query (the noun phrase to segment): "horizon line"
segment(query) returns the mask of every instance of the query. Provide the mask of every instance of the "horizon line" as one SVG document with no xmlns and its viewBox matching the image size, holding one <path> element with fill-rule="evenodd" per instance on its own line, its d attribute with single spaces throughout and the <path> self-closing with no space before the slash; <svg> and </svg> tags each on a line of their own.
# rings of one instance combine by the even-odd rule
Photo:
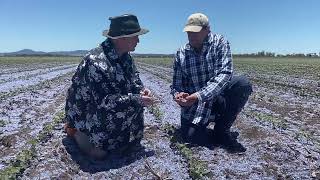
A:
<svg viewBox="0 0 320 180">
<path fill-rule="evenodd" d="M 236 52 L 231 54 L 241 55 L 242 54 L 255 54 L 264 52 L 265 53 L 271 53 L 277 55 L 283 55 L 304 54 L 306 55 L 311 54 L 315 54 L 320 56 L 320 51 L 318 52 L 310 52 L 306 53 L 300 52 L 282 53 L 278 53 L 270 51 L 262 50 L 260 51 L 250 52 L 246 52 L 238 53 Z M 51 54 L 49 53 L 64 52 L 81 51 L 89 51 L 91 50 L 82 49 L 70 50 L 66 50 L 48 51 L 35 50 L 31 49 L 25 48 L 17 51 L 5 52 L 0 52 L 0 54 L 7 54 L 16 53 L 25 50 L 29 50 L 34 52 L 37 53 L 37 52 L 42 53 Z M 136 52 L 132 52 L 132 54 L 154 54 L 169 55 L 176 54 L 174 53 L 146 53 Z"/>
</svg>

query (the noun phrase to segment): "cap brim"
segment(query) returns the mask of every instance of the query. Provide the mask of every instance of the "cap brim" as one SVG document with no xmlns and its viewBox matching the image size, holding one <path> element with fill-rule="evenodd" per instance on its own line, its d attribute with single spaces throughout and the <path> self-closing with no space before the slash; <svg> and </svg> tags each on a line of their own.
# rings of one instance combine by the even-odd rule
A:
<svg viewBox="0 0 320 180">
<path fill-rule="evenodd" d="M 200 32 L 202 28 L 202 26 L 185 26 L 185 29 L 184 27 L 183 32 Z"/>
<path fill-rule="evenodd" d="M 141 27 L 140 31 L 137 32 L 132 34 L 126 35 L 116 36 L 114 37 L 109 35 L 109 30 L 104 30 L 102 34 L 103 36 L 113 39 L 117 39 L 125 37 L 130 37 L 137 36 L 145 34 L 149 32 L 149 30 L 142 28 Z"/>
</svg>

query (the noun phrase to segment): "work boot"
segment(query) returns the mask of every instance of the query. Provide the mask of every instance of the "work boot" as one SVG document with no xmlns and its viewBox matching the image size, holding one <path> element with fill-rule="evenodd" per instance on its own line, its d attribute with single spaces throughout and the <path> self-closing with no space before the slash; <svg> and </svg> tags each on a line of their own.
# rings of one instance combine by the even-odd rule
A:
<svg viewBox="0 0 320 180">
<path fill-rule="evenodd" d="M 237 139 L 239 135 L 239 132 L 233 131 L 231 132 L 230 133 L 230 134 L 233 139 Z"/>
<path fill-rule="evenodd" d="M 213 141 L 214 139 L 214 144 L 220 146 L 225 149 L 230 153 L 238 153 L 245 152 L 246 150 L 246 149 L 242 144 L 237 141 L 237 136 L 240 134 L 236 132 L 228 132 L 218 133 L 214 132 Z"/>
<path fill-rule="evenodd" d="M 237 139 L 239 135 L 239 132 L 233 131 L 228 133 L 230 133 L 230 134 L 233 139 Z M 215 135 L 213 134 L 215 134 L 213 130 L 211 129 L 207 129 L 207 132 L 206 132 L 209 138 L 210 137 L 214 137 Z"/>
</svg>

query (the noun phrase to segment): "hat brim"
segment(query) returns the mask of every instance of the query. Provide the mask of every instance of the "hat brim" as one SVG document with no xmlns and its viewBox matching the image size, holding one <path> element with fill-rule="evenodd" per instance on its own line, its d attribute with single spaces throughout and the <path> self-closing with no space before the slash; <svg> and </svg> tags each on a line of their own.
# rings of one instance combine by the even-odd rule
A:
<svg viewBox="0 0 320 180">
<path fill-rule="evenodd" d="M 196 26 L 188 25 L 190 26 L 185 26 L 185 29 L 184 27 L 183 32 L 200 32 L 202 28 L 202 26 Z"/>
<path fill-rule="evenodd" d="M 126 37 L 130 37 L 137 36 L 145 34 L 149 32 L 149 30 L 142 28 L 141 27 L 140 31 L 137 32 L 132 34 L 127 35 L 115 36 L 110 36 L 109 34 L 109 30 L 104 30 L 102 34 L 103 34 L 103 36 L 113 39 L 117 39 Z"/>
</svg>

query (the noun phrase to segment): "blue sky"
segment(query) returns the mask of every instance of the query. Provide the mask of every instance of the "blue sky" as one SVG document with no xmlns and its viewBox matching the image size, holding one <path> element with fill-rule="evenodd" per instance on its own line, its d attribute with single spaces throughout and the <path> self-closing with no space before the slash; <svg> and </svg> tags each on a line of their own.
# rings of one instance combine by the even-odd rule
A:
<svg viewBox="0 0 320 180">
<path fill-rule="evenodd" d="M 0 0 L 0 52 L 7 52 L 16 51 L 27 48 L 39 51 L 54 51 L 67 50 L 90 49 L 94 47 L 105 39 L 101 34 L 104 29 L 108 29 L 109 25 L 108 17 L 129 13 L 137 15 L 141 26 L 151 30 L 148 34 L 141 36 L 139 45 L 136 49 L 136 53 L 173 53 L 188 40 L 182 30 L 188 16 L 196 12 L 202 12 L 209 17 L 212 31 L 224 35 L 230 42 L 233 53 L 250 53 L 264 50 L 279 53 L 299 53 L 320 52 L 320 0 L 260 0 L 219 0 L 190 0 L 178 1 L 161 0 L 157 1 L 149 0 L 89 0 Z"/>
</svg>

